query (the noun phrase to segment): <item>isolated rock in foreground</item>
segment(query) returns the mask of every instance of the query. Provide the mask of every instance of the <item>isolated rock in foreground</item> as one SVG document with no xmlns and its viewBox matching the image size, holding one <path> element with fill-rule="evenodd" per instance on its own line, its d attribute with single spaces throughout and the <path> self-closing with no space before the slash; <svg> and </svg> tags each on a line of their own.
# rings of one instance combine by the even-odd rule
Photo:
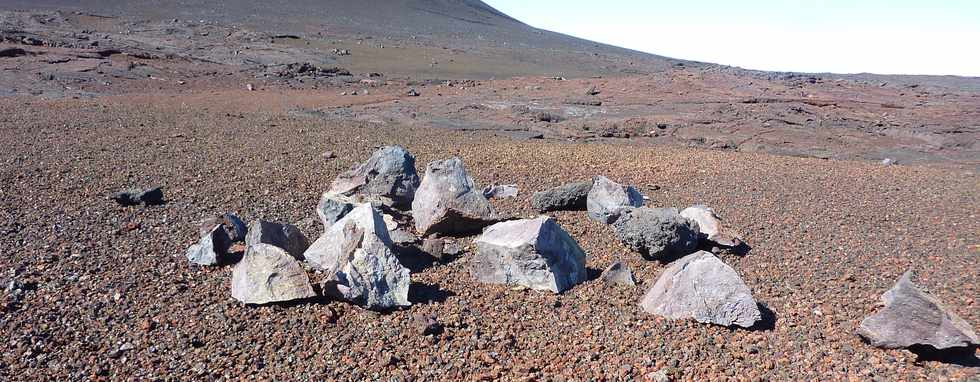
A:
<svg viewBox="0 0 980 382">
<path fill-rule="evenodd" d="M 490 283 L 515 284 L 538 290 L 560 293 L 587 279 L 585 254 L 576 242 L 551 218 L 543 216 L 538 218 L 504 222 L 488 227 L 476 241 L 476 253 L 472 260 L 472 273 L 478 281 Z"/>
<path fill-rule="evenodd" d="M 699 239 L 698 225 L 683 217 L 673 208 L 653 208 L 641 207 L 627 210 L 613 223 L 615 235 L 627 246 L 641 253 L 646 258 L 660 258 L 687 255 L 697 250 Z"/>
<path fill-rule="evenodd" d="M 387 229 L 381 215 L 369 204 L 361 204 L 332 226 L 318 239 L 309 248 L 304 255 L 308 263 L 327 272 L 327 279 L 322 283 L 324 295 L 352 302 L 374 310 L 383 310 L 401 306 L 409 306 L 408 293 L 411 281 L 409 270 L 403 266 L 395 256 Z"/>
<path fill-rule="evenodd" d="M 612 224 L 627 207 L 640 207 L 643 203 L 642 195 L 632 186 L 623 186 L 603 176 L 596 176 L 587 197 L 587 205 L 588 215 L 591 219 L 608 224 Z"/>
<path fill-rule="evenodd" d="M 721 220 L 712 209 L 701 205 L 689 207 L 680 212 L 681 216 L 697 223 L 698 228 L 701 234 L 705 236 L 709 241 L 722 246 L 733 247 L 740 245 L 742 241 L 737 234 L 727 229 L 723 224 Z"/>
<path fill-rule="evenodd" d="M 488 200 L 475 188 L 473 179 L 468 176 L 460 158 L 452 158 L 447 160 L 435 161 L 429 164 L 412 206 L 412 213 L 417 230 L 423 237 L 433 233 L 450 234 L 464 234 L 477 232 L 493 222 L 494 213 Z"/>
<path fill-rule="evenodd" d="M 261 243 L 274 245 L 283 249 L 292 256 L 297 259 L 302 260 L 302 254 L 309 246 L 309 241 L 298 228 L 292 225 L 269 222 L 261 220 L 256 220 L 250 224 L 246 238 L 246 243 L 248 246 Z"/>
<path fill-rule="evenodd" d="M 532 197 L 532 205 L 534 209 L 540 212 L 567 210 L 585 210 L 587 207 L 587 202 L 589 193 L 592 188 L 592 182 L 578 182 L 571 183 L 534 193 Z"/>
<path fill-rule="evenodd" d="M 894 287 L 880 296 L 885 306 L 879 312 L 864 319 L 856 332 L 874 346 L 884 348 L 906 348 L 918 345 L 929 346 L 936 349 L 965 348 L 980 346 L 980 341 L 973 329 L 967 322 L 945 308 L 938 299 L 916 287 L 912 282 L 912 272 L 908 271 L 898 281 Z"/>
<path fill-rule="evenodd" d="M 222 224 L 216 224 L 207 232 L 201 237 L 200 242 L 189 247 L 185 253 L 189 261 L 194 264 L 207 266 L 220 264 L 224 260 L 228 250 L 232 242 Z"/>
<path fill-rule="evenodd" d="M 601 277 L 602 281 L 608 285 L 631 286 L 635 286 L 635 280 L 629 267 L 624 263 L 620 261 L 617 261 L 613 263 L 602 272 Z"/>
<path fill-rule="evenodd" d="M 342 218 L 354 208 L 353 200 L 345 196 L 332 193 L 328 191 L 322 195 L 317 207 L 317 213 L 325 230 L 329 229 L 334 223 Z"/>
<path fill-rule="evenodd" d="M 671 263 L 643 298 L 640 305 L 644 311 L 672 319 L 693 319 L 699 322 L 727 326 L 736 325 L 747 328 L 752 326 L 761 319 L 761 313 L 747 286 L 732 268 L 710 253 L 702 250 Z"/>
<path fill-rule="evenodd" d="M 164 196 L 161 187 L 154 187 L 144 190 L 134 189 L 118 192 L 111 195 L 109 198 L 124 206 L 129 206 L 141 204 L 150 205 L 159 205 L 164 203 Z"/>
<path fill-rule="evenodd" d="M 363 197 L 363 201 L 379 203 L 400 209 L 407 209 L 411 204 L 419 184 L 419 178 L 415 168 L 415 159 L 407 150 L 399 146 L 386 146 L 379 149 L 365 162 L 360 164 L 338 176 L 331 185 L 330 192 L 341 195 Z"/>
<path fill-rule="evenodd" d="M 283 302 L 314 297 L 315 294 L 308 276 L 298 262 L 281 248 L 272 245 L 259 243 L 248 246 L 241 261 L 234 266 L 232 276 L 232 296 L 239 301 L 248 304 L 265 304 L 275 302 Z"/>
</svg>

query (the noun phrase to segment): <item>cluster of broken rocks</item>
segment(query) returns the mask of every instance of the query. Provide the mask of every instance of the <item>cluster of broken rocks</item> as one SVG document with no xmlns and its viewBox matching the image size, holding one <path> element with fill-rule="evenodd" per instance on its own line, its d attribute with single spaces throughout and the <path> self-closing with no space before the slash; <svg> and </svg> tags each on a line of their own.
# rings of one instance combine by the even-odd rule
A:
<svg viewBox="0 0 980 382">
<path fill-rule="evenodd" d="M 349 302 L 371 310 L 387 310 L 409 306 L 410 270 L 396 257 L 402 245 L 414 245 L 420 253 L 440 258 L 447 252 L 460 252 L 449 239 L 478 234 L 470 260 L 472 277 L 480 282 L 509 285 L 559 294 L 587 280 L 586 253 L 555 219 L 546 215 L 531 219 L 512 219 L 498 215 L 487 198 L 516 195 L 516 186 L 492 186 L 480 191 L 459 158 L 430 162 L 421 178 L 417 175 L 414 156 L 400 146 L 381 147 L 366 161 L 339 175 L 322 197 L 316 210 L 325 231 L 312 243 L 293 225 L 257 220 L 247 225 L 232 213 L 204 221 L 200 241 L 185 252 L 190 263 L 205 266 L 233 264 L 231 295 L 244 304 L 268 304 L 325 297 Z M 764 320 L 759 305 L 736 270 L 711 253 L 697 248 L 744 246 L 738 234 L 728 228 L 711 208 L 698 205 L 684 209 L 643 207 L 644 197 L 633 187 L 619 184 L 601 175 L 588 182 L 571 183 L 533 194 L 532 206 L 536 211 L 586 210 L 588 218 L 609 225 L 619 240 L 645 258 L 671 262 L 638 303 L 644 311 L 671 319 L 692 319 L 704 323 L 752 328 Z M 910 271 L 882 296 L 885 307 L 859 324 L 858 334 L 876 347 L 911 348 L 924 346 L 937 350 L 975 348 L 980 342 L 970 325 L 948 310 L 934 297 L 912 284 Z M 612 263 L 600 277 L 608 284 L 636 286 L 630 270 L 623 262 Z M 302 262 L 325 276 L 315 289 Z"/>
</svg>

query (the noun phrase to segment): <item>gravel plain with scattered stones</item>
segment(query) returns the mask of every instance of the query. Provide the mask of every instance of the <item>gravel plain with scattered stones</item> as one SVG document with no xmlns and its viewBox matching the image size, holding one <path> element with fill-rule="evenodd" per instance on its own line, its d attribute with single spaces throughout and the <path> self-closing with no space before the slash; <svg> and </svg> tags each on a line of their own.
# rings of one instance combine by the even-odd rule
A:
<svg viewBox="0 0 980 382">
<path fill-rule="evenodd" d="M 22 295 L 4 295 L 0 313 L 0 380 L 476 380 L 641 380 L 660 370 L 677 380 L 977 380 L 977 356 L 947 362 L 924 360 L 905 350 L 879 350 L 864 343 L 853 333 L 863 317 L 875 311 L 879 297 L 908 269 L 915 269 L 918 281 L 975 328 L 980 324 L 980 274 L 976 265 L 980 247 L 980 180 L 970 171 L 681 148 L 572 143 L 550 140 L 517 141 L 489 135 L 385 124 L 331 122 L 243 106 L 235 112 L 203 102 L 184 103 L 161 98 L 138 101 L 110 97 L 92 100 L 0 99 L 0 249 L 0 282 L 14 278 L 25 286 Z M 427 162 L 459 155 L 479 185 L 515 183 L 522 189 L 518 198 L 492 201 L 499 211 L 523 217 L 537 216 L 529 204 L 532 192 L 600 174 L 638 188 L 651 206 L 680 207 L 702 202 L 714 208 L 752 247 L 747 253 L 722 252 L 719 256 L 742 276 L 757 301 L 766 306 L 763 325 L 747 330 L 662 319 L 642 312 L 636 304 L 667 264 L 646 260 L 621 244 L 608 226 L 587 219 L 584 212 L 550 212 L 583 248 L 593 277 L 615 260 L 625 261 L 640 282 L 635 288 L 606 286 L 596 278 L 559 295 L 474 282 L 467 271 L 473 237 L 459 239 L 465 250 L 453 260 L 412 264 L 411 308 L 378 314 L 335 300 L 255 307 L 245 306 L 230 298 L 231 268 L 189 266 L 183 251 L 198 240 L 197 221 L 217 213 L 234 212 L 247 221 L 258 218 L 297 224 L 309 238 L 322 231 L 314 209 L 335 176 L 385 143 L 403 145 L 415 155 L 420 172 Z M 120 207 L 107 197 L 122 188 L 162 186 L 168 203 L 160 206 Z M 444 328 L 441 333 L 424 335 L 414 316 L 431 313 Z"/>
</svg>

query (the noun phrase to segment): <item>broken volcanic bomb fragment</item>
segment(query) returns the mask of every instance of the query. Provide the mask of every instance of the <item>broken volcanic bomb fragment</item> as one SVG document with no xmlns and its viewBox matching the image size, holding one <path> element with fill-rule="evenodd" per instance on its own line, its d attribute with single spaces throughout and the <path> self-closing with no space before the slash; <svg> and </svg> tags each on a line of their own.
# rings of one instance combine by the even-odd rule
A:
<svg viewBox="0 0 980 382">
<path fill-rule="evenodd" d="M 420 182 L 415 166 L 415 158 L 404 148 L 400 146 L 386 146 L 376 150 L 368 160 L 339 175 L 332 183 L 329 192 L 340 195 L 355 197 L 360 197 L 363 202 L 375 202 L 398 209 L 406 209 L 410 207 Z"/>
<path fill-rule="evenodd" d="M 746 328 L 750 327 L 761 320 L 761 313 L 749 289 L 735 270 L 710 253 L 702 250 L 671 263 L 642 298 L 640 305 L 643 311 L 672 319 L 693 319 L 699 322 L 728 326 L 735 325 Z"/>
<path fill-rule="evenodd" d="M 475 240 L 476 252 L 472 260 L 472 273 L 479 282 L 520 285 L 535 290 L 559 293 L 571 288 L 587 279 L 586 256 L 575 240 L 555 222 L 553 218 L 542 216 L 537 218 L 502 222 L 489 227 Z"/>
<path fill-rule="evenodd" d="M 713 209 L 700 205 L 697 205 L 686 208 L 680 212 L 681 216 L 697 223 L 698 228 L 701 234 L 705 236 L 708 241 L 721 246 L 730 247 L 735 247 L 742 244 L 742 240 L 737 233 L 730 231 L 722 222 Z"/>
<path fill-rule="evenodd" d="M 643 203 L 643 197 L 636 189 L 631 186 L 623 186 L 603 176 L 596 176 L 593 180 L 593 184 L 587 196 L 587 204 L 588 216 L 592 219 L 607 224 L 613 223 L 625 209 L 632 207 L 640 207 Z"/>
<path fill-rule="evenodd" d="M 700 237 L 697 224 L 683 217 L 673 208 L 657 208 L 640 207 L 625 210 L 613 224 L 615 235 L 628 247 L 640 253 L 647 259 L 661 259 L 690 254 L 697 249 Z"/>
<path fill-rule="evenodd" d="M 259 243 L 247 246 L 243 259 L 233 267 L 232 278 L 232 297 L 241 302 L 248 304 L 262 304 L 291 301 L 314 297 L 315 293 L 313 289 L 308 276 L 297 260 L 280 248 L 273 245 Z"/>
<path fill-rule="evenodd" d="M 309 246 L 309 241 L 298 228 L 290 224 L 269 222 L 262 220 L 255 220 L 250 224 L 246 238 L 246 245 L 249 246 L 261 243 L 273 245 L 283 249 L 292 256 L 298 260 L 302 260 L 302 254 Z"/>
<path fill-rule="evenodd" d="M 587 204 L 588 196 L 592 188 L 593 181 L 570 183 L 539 192 L 535 192 L 532 197 L 532 207 L 539 212 L 557 211 L 566 210 L 583 210 L 587 209 Z"/>
<path fill-rule="evenodd" d="M 326 232 L 311 245 L 304 255 L 308 263 L 314 267 L 325 271 L 327 275 L 326 280 L 322 283 L 324 295 L 358 304 L 372 310 L 382 310 L 411 305 L 407 298 L 411 281 L 409 270 L 402 265 L 396 256 L 386 226 L 380 213 L 369 204 L 364 203 L 357 206 L 343 218 L 330 227 Z"/>
<path fill-rule="evenodd" d="M 479 190 L 475 188 L 473 179 L 468 176 L 462 162 L 458 157 L 429 163 L 425 175 L 412 203 L 412 214 L 417 230 L 423 237 L 434 233 L 449 235 L 475 233 L 494 222 L 494 212 L 489 202 Z"/>
</svg>

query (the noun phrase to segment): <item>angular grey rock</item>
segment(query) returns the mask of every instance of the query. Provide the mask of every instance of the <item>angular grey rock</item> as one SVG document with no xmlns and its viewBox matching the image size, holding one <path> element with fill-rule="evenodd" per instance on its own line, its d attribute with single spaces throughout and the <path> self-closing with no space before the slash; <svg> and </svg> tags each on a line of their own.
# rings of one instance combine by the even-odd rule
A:
<svg viewBox="0 0 980 382">
<path fill-rule="evenodd" d="M 330 192 L 340 195 L 362 197 L 363 201 L 379 203 L 400 209 L 407 209 L 411 204 L 420 182 L 415 166 L 415 159 L 407 150 L 399 146 L 385 146 L 375 151 L 368 160 L 341 174 L 331 185 Z"/>
<path fill-rule="evenodd" d="M 331 227 L 334 223 L 342 218 L 354 208 L 353 200 L 348 197 L 330 192 L 323 193 L 317 207 L 317 213 L 324 227 L 325 231 Z"/>
<path fill-rule="evenodd" d="M 220 264 L 225 260 L 228 250 L 232 242 L 222 224 L 215 224 L 211 229 L 202 236 L 199 243 L 190 246 L 186 252 L 186 256 L 190 262 L 194 264 L 207 266 Z"/>
<path fill-rule="evenodd" d="M 520 191 L 516 185 L 491 185 L 483 188 L 483 193 L 484 197 L 488 199 L 497 198 L 503 199 L 516 197 Z"/>
<path fill-rule="evenodd" d="M 971 326 L 965 321 L 945 308 L 940 301 L 933 296 L 921 290 L 912 283 L 912 272 L 908 271 L 898 281 L 894 287 L 880 296 L 885 308 L 863 320 L 856 333 L 874 346 L 884 348 L 906 348 L 918 345 L 931 347 L 938 350 L 975 347 L 980 346 L 980 340 Z"/>
<path fill-rule="evenodd" d="M 494 222 L 494 212 L 488 200 L 475 188 L 473 179 L 468 176 L 462 162 L 458 157 L 429 163 L 425 175 L 412 203 L 412 213 L 417 231 L 423 236 L 435 233 L 452 235 L 478 232 L 483 228 Z"/>
<path fill-rule="evenodd" d="M 636 286 L 635 280 L 629 267 L 624 263 L 620 261 L 615 261 L 601 273 L 601 280 L 608 285 L 631 286 Z"/>
<path fill-rule="evenodd" d="M 209 234 L 215 225 L 221 225 L 223 229 L 232 243 L 244 241 L 248 230 L 246 225 L 240 218 L 233 214 L 229 213 L 226 213 L 219 216 L 213 216 L 205 219 L 201 222 L 199 227 L 201 236 Z"/>
<path fill-rule="evenodd" d="M 298 228 L 292 225 L 269 222 L 261 220 L 255 220 L 250 224 L 246 238 L 246 245 L 249 246 L 261 243 L 273 245 L 283 249 L 292 256 L 301 261 L 303 253 L 309 246 L 309 241 Z"/>
<path fill-rule="evenodd" d="M 592 188 L 592 181 L 588 182 L 580 182 L 570 183 L 543 191 L 534 193 L 532 197 L 532 207 L 539 212 L 570 210 L 585 210 L 587 206 L 588 195 Z"/>
<path fill-rule="evenodd" d="M 625 210 L 613 224 L 613 228 L 616 235 L 625 245 L 651 259 L 686 255 L 693 252 L 697 249 L 699 241 L 699 232 L 697 224 L 683 217 L 673 208 L 653 208 L 642 207 Z"/>
<path fill-rule="evenodd" d="M 232 297 L 241 302 L 248 304 L 265 304 L 275 302 L 283 302 L 314 297 L 315 293 L 313 289 L 308 276 L 298 262 L 282 249 L 273 245 L 258 243 L 248 246 L 241 261 L 234 266 L 232 274 Z"/>
<path fill-rule="evenodd" d="M 680 212 L 681 216 L 696 223 L 700 232 L 709 241 L 722 246 L 735 247 L 741 244 L 742 240 L 738 234 L 725 227 L 721 220 L 711 208 L 700 205 L 696 205 L 687 208 Z"/>
<path fill-rule="evenodd" d="M 309 264 L 326 272 L 327 278 L 322 284 L 324 294 L 338 299 L 352 302 L 373 310 L 383 310 L 401 306 L 409 306 L 408 293 L 411 281 L 409 270 L 402 265 L 395 255 L 389 235 L 381 214 L 369 204 L 361 204 L 332 226 L 308 248 L 304 255 Z"/>
<path fill-rule="evenodd" d="M 476 252 L 472 260 L 472 273 L 477 280 L 482 282 L 520 285 L 532 289 L 560 293 L 587 279 L 586 256 L 575 240 L 550 217 L 542 216 L 535 219 L 518 220 L 498 223 L 487 228 L 475 242 Z"/>
<path fill-rule="evenodd" d="M 623 186 L 603 176 L 596 176 L 593 180 L 593 184 L 587 196 L 587 204 L 588 216 L 592 219 L 606 224 L 610 224 L 614 222 L 624 210 L 630 207 L 640 207 L 643 203 L 643 197 L 636 189 L 631 186 Z"/>
<path fill-rule="evenodd" d="M 761 313 L 750 291 L 735 270 L 710 253 L 702 250 L 671 263 L 641 300 L 640 306 L 646 312 L 674 319 L 693 319 L 699 322 L 728 326 L 736 325 L 747 328 L 761 320 Z"/>
</svg>

